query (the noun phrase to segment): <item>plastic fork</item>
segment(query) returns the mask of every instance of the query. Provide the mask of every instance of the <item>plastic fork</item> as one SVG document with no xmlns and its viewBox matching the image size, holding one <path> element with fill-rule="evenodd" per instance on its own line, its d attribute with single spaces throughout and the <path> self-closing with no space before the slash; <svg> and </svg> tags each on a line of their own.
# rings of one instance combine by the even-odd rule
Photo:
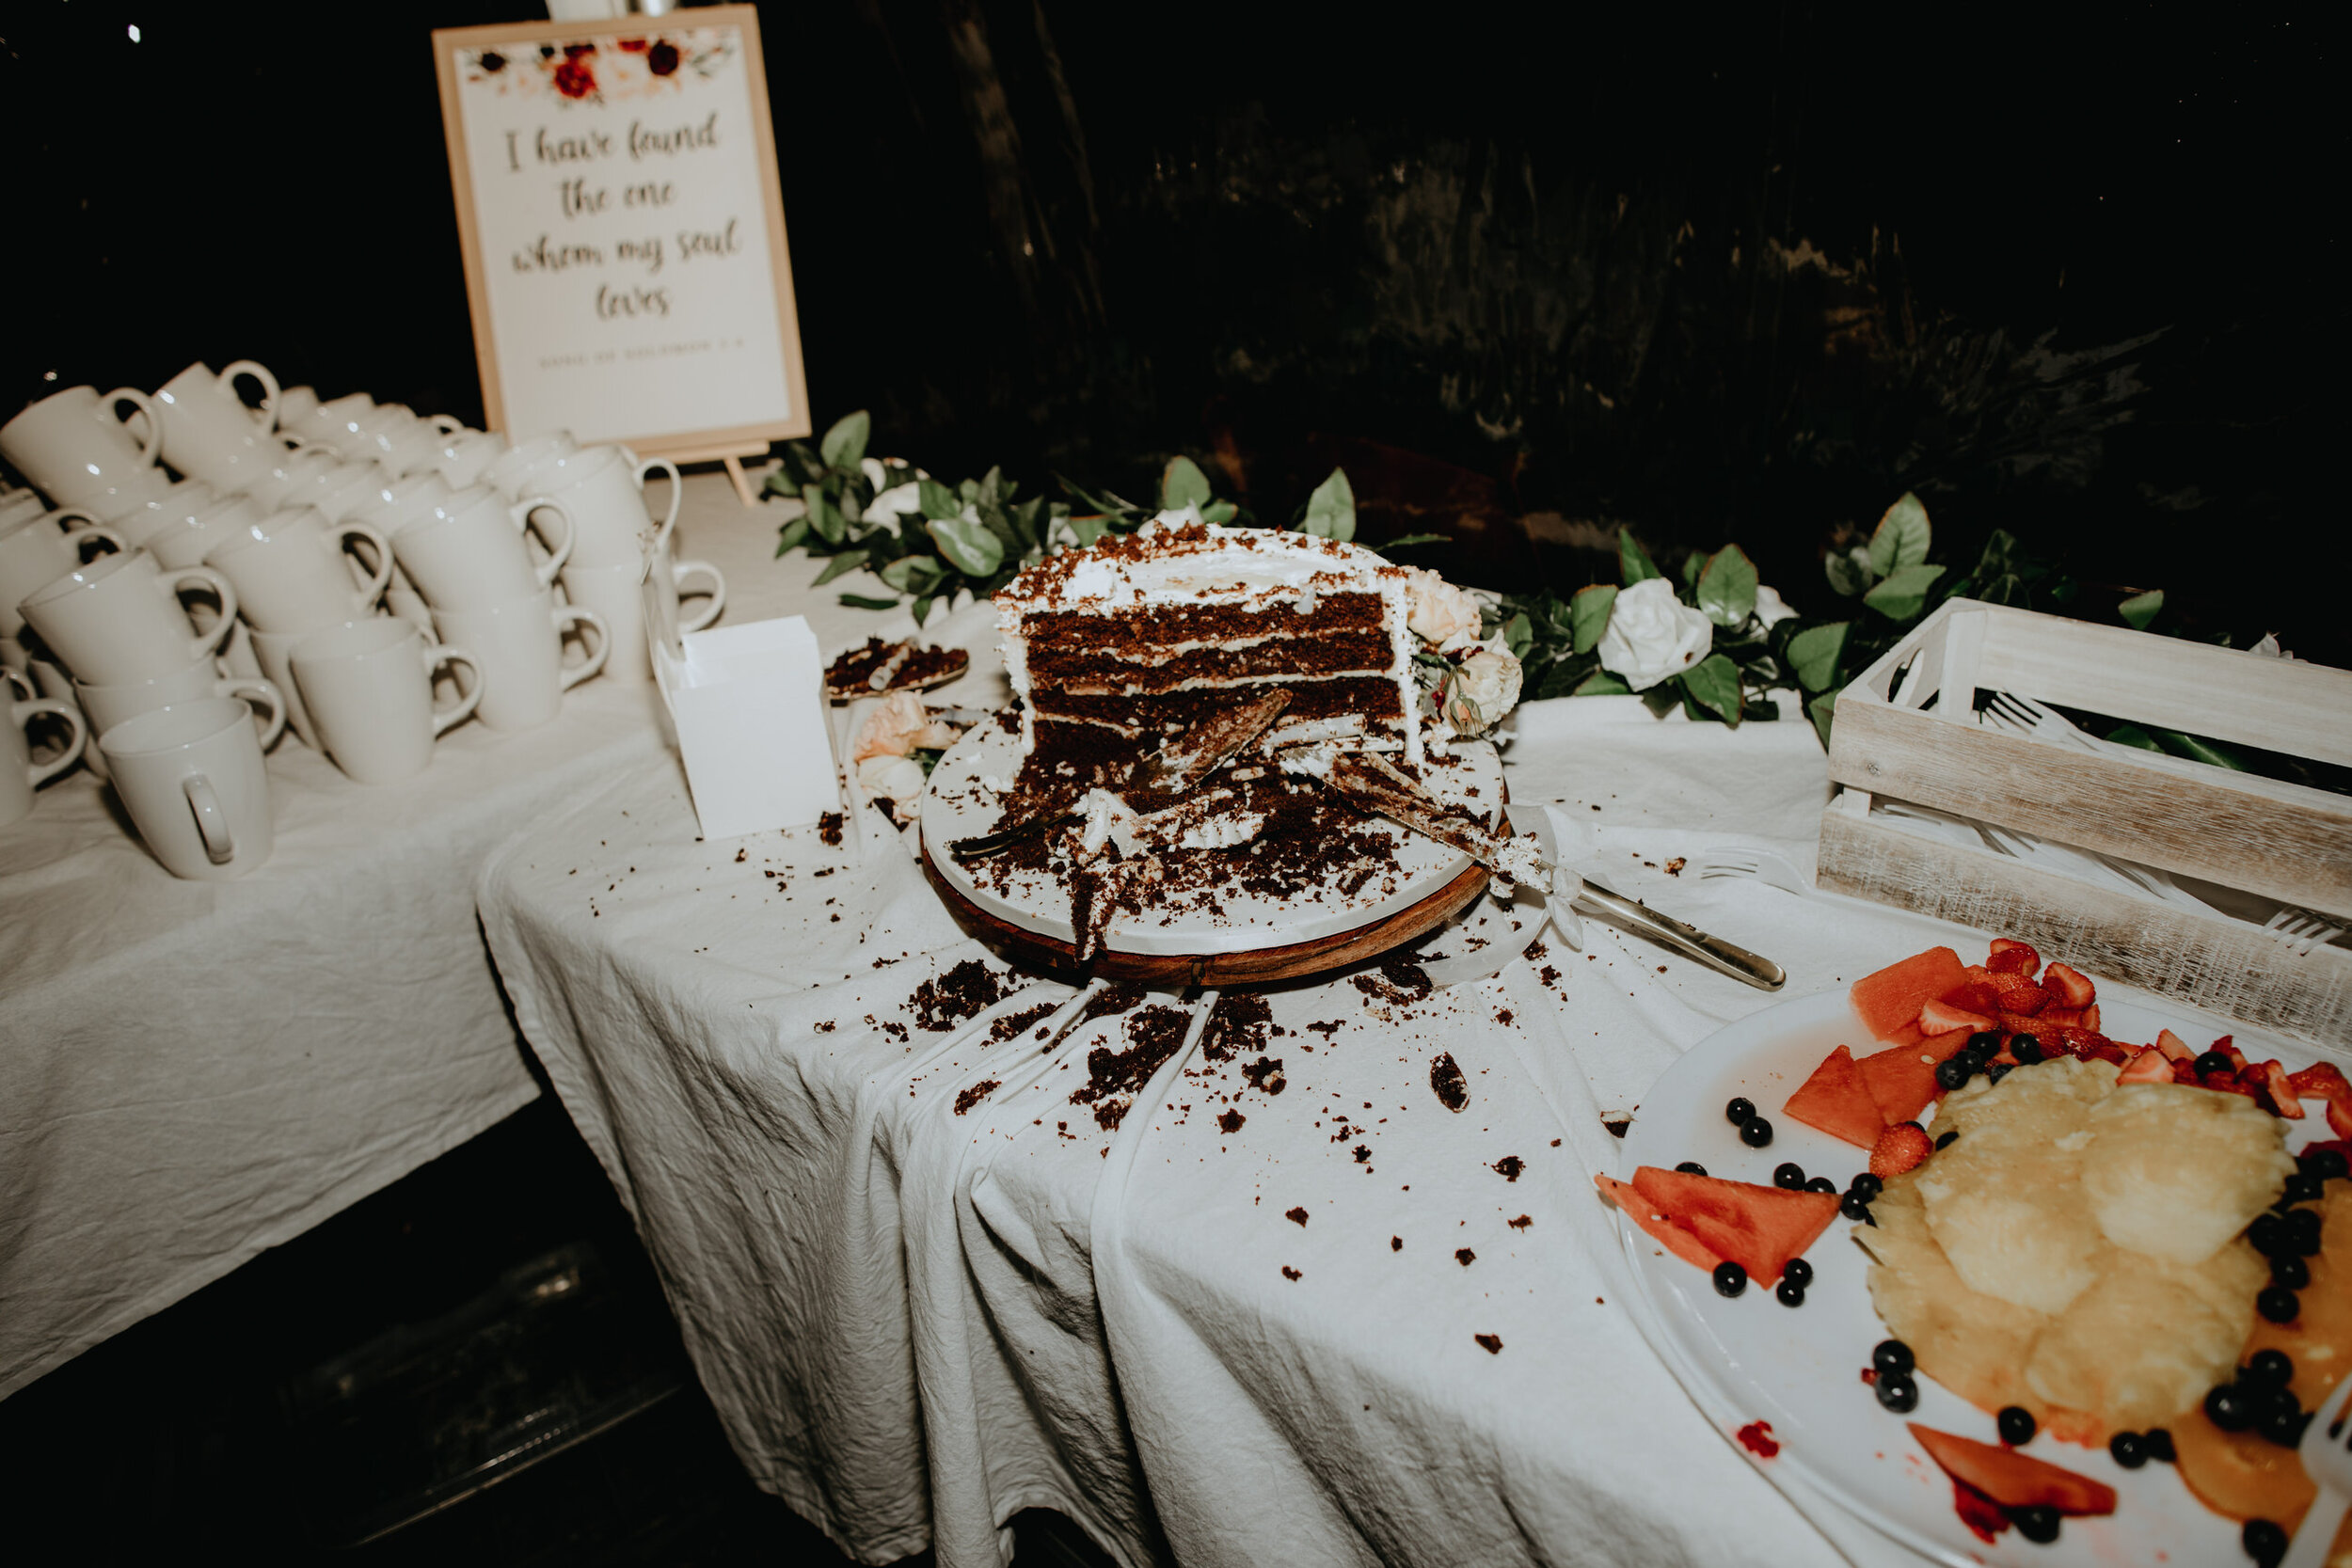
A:
<svg viewBox="0 0 2352 1568">
<path fill-rule="evenodd" d="M 2320 1568 L 2352 1501 L 2352 1441 L 2347 1440 L 2347 1404 L 2352 1402 L 2352 1375 L 2341 1380 L 2311 1418 L 2296 1450 L 2304 1470 L 2318 1489 L 2282 1562 L 2282 1568 Z"/>
<path fill-rule="evenodd" d="M 2300 957 L 2308 957 L 2313 947 L 2333 942 L 2344 935 L 2344 928 L 2326 917 L 2294 906 L 2282 906 L 2265 925 L 2265 929 L 2279 936 Z"/>
<path fill-rule="evenodd" d="M 1696 868 L 1700 879 L 1734 878 L 1759 880 L 1775 888 L 1805 897 L 1816 892 L 1793 863 L 1775 852 L 1741 846 L 1729 846 L 1708 851 L 1699 858 Z"/>
</svg>

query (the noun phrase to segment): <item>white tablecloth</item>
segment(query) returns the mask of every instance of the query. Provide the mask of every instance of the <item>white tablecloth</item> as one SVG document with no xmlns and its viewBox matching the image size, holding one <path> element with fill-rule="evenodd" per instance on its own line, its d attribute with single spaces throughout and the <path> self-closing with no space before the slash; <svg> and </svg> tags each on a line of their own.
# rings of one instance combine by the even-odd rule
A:
<svg viewBox="0 0 2352 1568">
<path fill-rule="evenodd" d="M 712 1397 L 753 1473 L 864 1560 L 882 1563 L 930 1542 L 946 1568 L 1002 1561 L 1005 1521 L 1031 1505 L 1064 1511 L 1122 1562 L 1300 1562 L 1800 1561 L 1895 1560 L 1881 1538 L 1828 1506 L 1772 1489 L 1727 1438 L 1726 1412 L 1694 1410 L 1624 1310 L 1624 1265 L 1589 1177 L 1617 1160 L 1601 1114 L 1632 1113 L 1660 1069 L 1711 1029 L 1772 999 L 1587 922 L 1582 955 L 1563 949 L 1403 1007 L 1342 979 L 1273 993 L 1285 1089 L 1274 1096 L 1201 1053 L 1199 1025 L 1113 1132 L 1072 1098 L 1096 1048 L 1125 1049 L 1124 1018 L 1101 1019 L 1051 1048 L 992 1029 L 996 1019 L 1069 1002 L 1067 987 L 1030 983 L 961 1028 L 923 1029 L 917 986 L 976 958 L 882 825 L 835 851 L 799 832 L 701 845 L 675 768 L 652 767 L 511 846 L 484 876 L 482 918 L 526 1036 L 639 1220 Z M 1838 984 L 1939 938 L 1923 923 L 1666 871 L 1722 840 L 1776 844 L 1807 864 L 1826 774 L 1808 728 L 1658 723 L 1631 701 L 1589 699 L 1525 706 L 1508 759 L 1515 809 L 1549 805 L 1627 891 L 1781 959 L 1793 995 Z M 1453 1116 L 1431 1094 L 1429 1055 L 1454 1053 L 1474 1099 Z M 985 615 L 947 626 L 948 640 L 985 644 Z"/>
<path fill-rule="evenodd" d="M 28 819 L 0 831 L 0 1396 L 479 1132 L 537 1095 L 478 931 L 473 886 L 490 849 L 610 780 L 664 767 L 651 689 L 594 680 L 571 691 L 557 722 L 527 735 L 500 736 L 469 722 L 444 736 L 430 770 L 404 786 L 361 787 L 288 736 L 269 758 L 278 842 L 269 863 L 233 884 L 182 882 L 161 870 L 118 820 L 109 795 L 85 771 L 45 789 Z M 737 616 L 774 614 L 806 600 L 807 569 L 772 562 L 773 518 L 740 508 L 720 477 L 692 480 L 679 534 L 688 552 L 716 559 L 729 574 Z M 818 617 L 834 636 L 856 623 L 825 594 Z"/>
</svg>

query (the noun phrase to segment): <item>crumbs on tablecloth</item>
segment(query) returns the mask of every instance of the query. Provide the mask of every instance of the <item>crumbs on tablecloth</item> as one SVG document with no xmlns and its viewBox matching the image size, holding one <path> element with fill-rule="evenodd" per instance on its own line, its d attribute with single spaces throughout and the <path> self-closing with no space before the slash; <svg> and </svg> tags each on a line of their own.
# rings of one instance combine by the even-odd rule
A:
<svg viewBox="0 0 2352 1568">
<path fill-rule="evenodd" d="M 1465 1108 L 1469 1100 L 1466 1080 L 1451 1053 L 1440 1052 L 1432 1061 L 1430 1075 L 1431 1086 L 1436 1096 L 1448 1110 L 1457 1114 Z"/>
<path fill-rule="evenodd" d="M 1222 1062 L 1248 1051 L 1263 1052 L 1271 1035 L 1279 1031 L 1272 1022 L 1270 1006 L 1263 994 L 1251 991 L 1234 990 L 1222 993 L 1213 1009 L 1202 1038 L 1201 1054 L 1204 1061 Z"/>
<path fill-rule="evenodd" d="M 1391 1252 L 1401 1251 L 1403 1243 L 1401 1236 L 1391 1236 Z"/>
<path fill-rule="evenodd" d="M 833 1021 L 823 1021 L 816 1023 L 814 1027 L 817 1033 L 830 1033 L 835 1031 L 836 1023 Z"/>
<path fill-rule="evenodd" d="M 1687 858 L 1678 856 L 1670 859 L 1663 867 L 1667 875 L 1678 877 L 1687 864 Z"/>
<path fill-rule="evenodd" d="M 1283 1265 L 1280 1271 L 1283 1276 L 1289 1280 L 1295 1281 L 1302 1277 L 1300 1272 L 1291 1266 Z"/>
<path fill-rule="evenodd" d="M 1371 1158 L 1371 1151 L 1367 1146 L 1359 1144 L 1351 1151 L 1355 1161 L 1359 1164 L 1368 1164 Z"/>
<path fill-rule="evenodd" d="M 1494 1163 L 1491 1168 L 1505 1178 L 1506 1181 L 1515 1183 L 1525 1169 L 1524 1160 L 1513 1154 Z"/>
<path fill-rule="evenodd" d="M 1474 1340 L 1490 1354 L 1498 1354 L 1503 1346 L 1500 1337 L 1492 1334 L 1478 1333 L 1473 1335 Z"/>
<path fill-rule="evenodd" d="M 1094 1104 L 1097 1124 L 1106 1131 L 1116 1130 L 1133 1102 L 1116 1096 L 1131 1096 L 1147 1085 L 1152 1074 L 1181 1048 L 1192 1019 L 1188 1009 L 1160 1004 L 1136 1011 L 1124 1025 L 1130 1047 L 1117 1053 L 1105 1046 L 1096 1046 L 1088 1054 L 1089 1082 L 1070 1095 L 1071 1104 Z"/>
<path fill-rule="evenodd" d="M 1230 1135 L 1238 1132 L 1247 1120 L 1243 1114 L 1236 1110 L 1226 1110 L 1216 1118 L 1222 1132 Z"/>
<path fill-rule="evenodd" d="M 976 1084 L 960 1092 L 954 1103 L 954 1115 L 962 1116 L 973 1106 L 988 1096 L 996 1087 L 1000 1085 L 1000 1080 L 989 1079 Z"/>
<path fill-rule="evenodd" d="M 1532 1227 L 1533 1223 L 1532 1216 L 1528 1214 L 1522 1214 L 1506 1222 L 1510 1227 L 1522 1230 Z"/>
<path fill-rule="evenodd" d="M 837 812 L 830 812 L 819 815 L 818 825 L 821 842 L 830 847 L 838 847 L 843 841 L 844 814 Z"/>
<path fill-rule="evenodd" d="M 1560 979 L 1560 971 L 1554 966 L 1547 963 L 1539 973 L 1538 977 L 1540 982 L 1548 987 L 1555 987 Z"/>
<path fill-rule="evenodd" d="M 1003 1042 L 1015 1037 L 1052 1014 L 1056 1010 L 1057 1003 L 1045 1002 L 1003 1016 L 992 1025 L 989 1037 L 991 1042 Z"/>
<path fill-rule="evenodd" d="M 1602 1119 L 1604 1126 L 1613 1136 L 1622 1140 L 1627 1134 L 1633 1119 L 1629 1116 L 1620 1115 L 1614 1117 L 1604 1116 Z M 1553 1144 L 1557 1147 L 1557 1139 Z"/>
<path fill-rule="evenodd" d="M 1548 946 L 1539 939 L 1530 942 L 1522 951 L 1522 957 L 1531 962 L 1540 962 L 1548 957 Z"/>
<path fill-rule="evenodd" d="M 1268 1096 L 1279 1095 L 1286 1086 L 1282 1059 L 1261 1056 L 1256 1062 L 1243 1065 L 1243 1077 L 1253 1086 Z"/>
<path fill-rule="evenodd" d="M 1434 990 L 1433 982 L 1419 966 L 1405 961 L 1391 961 L 1381 966 L 1379 974 L 1359 974 L 1350 977 L 1351 984 L 1367 995 L 1397 1005 L 1409 1005 L 1427 997 Z"/>
<path fill-rule="evenodd" d="M 1476 1255 L 1473 1250 L 1468 1247 L 1456 1249 L 1454 1255 L 1458 1262 L 1466 1268 L 1475 1261 Z"/>
<path fill-rule="evenodd" d="M 1302 1206 L 1297 1206 L 1286 1211 L 1285 1217 L 1303 1227 L 1308 1224 L 1311 1215 Z"/>
<path fill-rule="evenodd" d="M 743 863 L 747 859 L 747 847 L 739 847 L 735 860 L 735 863 Z"/>
<path fill-rule="evenodd" d="M 1498 1010 L 1495 1016 L 1497 1022 L 1502 1026 L 1509 1027 L 1515 1024 L 1515 1012 L 1509 1008 L 1503 1008 Z"/>
<path fill-rule="evenodd" d="M 915 1014 L 916 1026 L 927 1032 L 947 1032 L 1009 994 L 1000 976 L 977 959 L 965 959 L 935 978 L 922 982 L 905 1006 Z"/>
</svg>

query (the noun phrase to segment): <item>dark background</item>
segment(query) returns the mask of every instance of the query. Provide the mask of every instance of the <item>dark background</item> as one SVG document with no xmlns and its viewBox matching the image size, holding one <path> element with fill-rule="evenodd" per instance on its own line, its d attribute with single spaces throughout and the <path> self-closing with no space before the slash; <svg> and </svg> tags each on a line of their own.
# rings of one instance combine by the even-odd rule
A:
<svg viewBox="0 0 2352 1568">
<path fill-rule="evenodd" d="M 996 462 L 1034 487 L 1059 471 L 1139 495 L 1167 453 L 1187 451 L 1263 521 L 1286 521 L 1334 461 L 1350 468 L 1372 536 L 1436 526 L 1456 536 L 1438 564 L 1496 587 L 1587 580 L 1612 525 L 1629 523 L 1663 553 L 1738 540 L 1792 600 L 1827 610 L 1820 549 L 1915 488 L 1957 567 L 2000 525 L 2097 584 L 2166 588 L 2197 630 L 2281 634 L 2305 656 L 2352 663 L 2328 560 L 2343 512 L 2324 467 L 2342 429 L 2345 314 L 2336 226 L 2347 141 L 2328 18 L 2229 8 L 1887 8 L 1883 7 L 1519 8 L 1467 0 L 1404 12 L 1274 5 L 1082 6 L 1064 0 L 810 0 L 761 7 L 811 394 L 818 422 L 869 406 L 879 447 L 953 476 Z M 218 8 L 93 0 L 20 0 L 6 19 L 0 97 L 11 156 L 8 406 L 42 382 L 155 385 L 193 358 L 259 357 L 284 378 L 476 418 L 480 408 L 426 32 L 524 11 L 513 2 Z"/>
</svg>

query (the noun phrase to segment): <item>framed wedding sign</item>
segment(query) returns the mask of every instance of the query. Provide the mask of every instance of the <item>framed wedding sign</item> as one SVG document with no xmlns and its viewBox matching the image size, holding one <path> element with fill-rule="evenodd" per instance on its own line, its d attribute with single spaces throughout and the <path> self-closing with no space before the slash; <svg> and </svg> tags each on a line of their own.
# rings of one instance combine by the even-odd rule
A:
<svg viewBox="0 0 2352 1568">
<path fill-rule="evenodd" d="M 487 425 L 519 439 L 563 428 L 584 441 L 624 441 L 642 453 L 687 460 L 763 453 L 771 440 L 811 434 L 764 68 L 754 5 L 728 5 L 675 11 L 665 17 L 465 27 L 432 34 Z"/>
</svg>

